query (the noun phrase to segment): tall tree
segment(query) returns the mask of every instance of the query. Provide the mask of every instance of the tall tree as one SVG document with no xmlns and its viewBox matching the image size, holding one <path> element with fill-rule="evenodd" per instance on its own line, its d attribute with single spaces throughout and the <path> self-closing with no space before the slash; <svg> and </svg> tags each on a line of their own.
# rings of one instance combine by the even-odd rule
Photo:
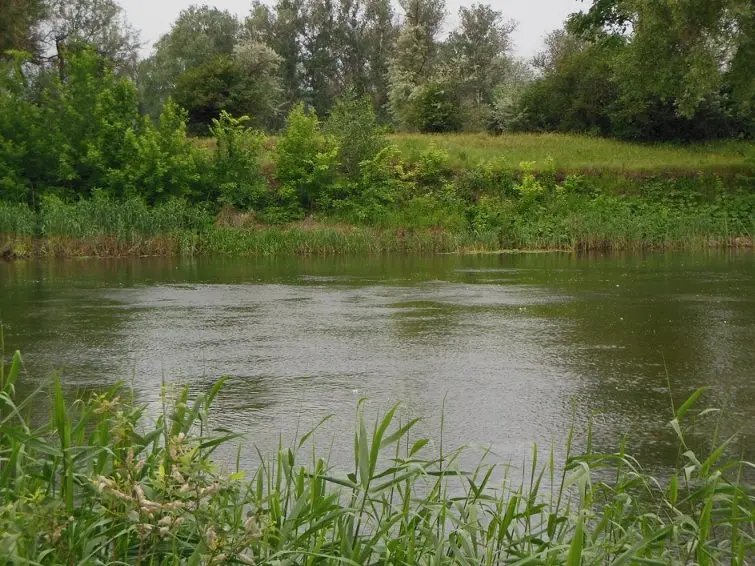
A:
<svg viewBox="0 0 755 566">
<path fill-rule="evenodd" d="M 411 98 L 416 88 L 425 83 L 430 76 L 437 49 L 437 37 L 445 17 L 445 0 L 401 0 L 400 4 L 404 12 L 404 22 L 398 36 L 389 71 L 389 102 L 392 115 L 400 127 L 411 128 L 414 120 L 412 115 Z"/>
<path fill-rule="evenodd" d="M 672 0 L 594 0 L 586 13 L 573 15 L 570 20 L 571 29 L 589 39 L 607 35 L 620 35 L 628 38 L 628 47 L 617 67 L 620 78 L 627 85 L 626 94 L 638 100 L 651 96 L 675 103 L 680 115 L 691 117 L 702 103 L 714 96 L 718 96 L 722 89 L 728 90 L 752 111 L 753 98 L 755 94 L 755 75 L 752 71 L 752 62 L 755 58 L 755 4 L 752 0 L 680 1 Z"/>
<path fill-rule="evenodd" d="M 239 37 L 240 25 L 236 17 L 226 11 L 222 11 L 215 8 L 191 6 L 179 14 L 170 31 L 158 40 L 151 56 L 140 64 L 139 73 L 139 80 L 141 99 L 146 111 L 153 116 L 157 116 L 165 100 L 172 94 L 181 75 L 187 71 L 201 67 L 215 58 L 232 55 Z"/>
<path fill-rule="evenodd" d="M 340 92 L 337 18 L 333 0 L 311 0 L 307 3 L 305 34 L 303 43 L 304 51 L 303 65 L 304 75 L 304 92 L 305 100 L 313 106 L 318 115 L 323 116 L 328 113 L 333 102 Z"/>
<path fill-rule="evenodd" d="M 244 22 L 244 35 L 269 47 L 281 58 L 280 73 L 283 100 L 286 111 L 303 98 L 303 73 L 304 45 L 306 30 L 306 14 L 303 0 L 278 0 L 272 10 L 265 5 L 255 0 L 250 14 Z"/>
<path fill-rule="evenodd" d="M 49 60 L 56 62 L 61 72 L 65 67 L 66 50 L 75 45 L 82 44 L 90 46 L 105 59 L 113 63 L 117 72 L 128 74 L 135 74 L 140 44 L 139 34 L 127 21 L 120 5 L 114 0 L 48 0 L 45 17 L 41 25 L 42 33 L 42 48 L 44 52 L 55 51 Z"/>
<path fill-rule="evenodd" d="M 394 53 L 394 49 L 399 30 L 395 20 L 395 15 L 390 0 L 366 0 L 364 15 L 365 23 L 363 41 L 366 60 L 367 89 L 372 99 L 375 110 L 379 118 L 386 118 L 388 113 L 389 93 L 389 67 Z"/>
<path fill-rule="evenodd" d="M 459 67 L 459 73 L 465 93 L 474 104 L 491 104 L 495 86 L 502 81 L 511 62 L 508 53 L 511 47 L 510 34 L 517 28 L 514 22 L 504 21 L 501 13 L 492 9 L 489 5 L 474 4 L 470 7 L 461 7 L 459 11 L 459 27 L 450 35 L 448 43 L 452 50 L 455 62 Z"/>
<path fill-rule="evenodd" d="M 39 26 L 47 11 L 47 7 L 43 0 L 0 0 L 0 59 L 4 58 L 8 50 L 24 51 L 39 56 L 41 48 L 41 40 Z"/>
</svg>

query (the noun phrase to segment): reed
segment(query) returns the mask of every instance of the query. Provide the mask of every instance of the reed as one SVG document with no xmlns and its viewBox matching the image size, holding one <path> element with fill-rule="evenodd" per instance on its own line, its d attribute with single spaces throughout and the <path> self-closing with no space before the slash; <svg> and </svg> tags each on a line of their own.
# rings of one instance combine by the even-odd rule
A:
<svg viewBox="0 0 755 566">
<path fill-rule="evenodd" d="M 238 468 L 225 472 L 211 461 L 216 448 L 244 440 L 234 433 L 207 427 L 212 402 L 222 389 L 223 379 L 206 392 L 191 396 L 185 388 L 172 401 L 164 394 L 162 415 L 150 423 L 144 409 L 127 401 L 127 392 L 119 387 L 66 406 L 59 381 L 52 380 L 53 415 L 47 425 L 35 428 L 25 416 L 34 398 L 20 399 L 14 394 L 17 381 L 25 378 L 20 353 L 0 370 L 0 562 L 15 564 L 386 564 L 568 564 L 746 564 L 755 551 L 755 491 L 744 478 L 752 464 L 727 457 L 730 440 L 716 441 L 708 452 L 695 451 L 684 423 L 712 418 L 713 412 L 696 410 L 702 389 L 673 411 L 669 425 L 678 434 L 679 467 L 665 479 L 652 477 L 620 446 L 612 453 L 594 453 L 588 437 L 584 454 L 572 451 L 574 431 L 568 436 L 565 462 L 533 449 L 526 481 L 517 481 L 483 459 L 473 470 L 461 468 L 460 450 L 432 450 L 432 443 L 413 434 L 417 420 L 401 421 L 395 406 L 368 426 L 359 403 L 355 427 L 353 464 L 341 472 L 318 454 L 312 444 L 314 430 L 266 458 L 260 455 L 262 465 L 248 475 Z"/>
</svg>

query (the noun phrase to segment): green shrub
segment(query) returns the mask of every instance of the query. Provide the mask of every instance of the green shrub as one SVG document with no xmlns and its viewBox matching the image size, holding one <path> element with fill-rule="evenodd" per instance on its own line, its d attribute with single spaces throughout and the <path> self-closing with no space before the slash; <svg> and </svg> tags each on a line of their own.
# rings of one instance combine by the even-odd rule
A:
<svg viewBox="0 0 755 566">
<path fill-rule="evenodd" d="M 333 136 L 323 133 L 317 116 L 312 112 L 307 112 L 302 104 L 298 104 L 290 111 L 285 129 L 277 141 L 275 151 L 276 176 L 280 184 L 283 195 L 287 197 L 287 191 L 293 190 L 298 197 L 301 207 L 306 210 L 313 211 L 318 201 L 330 191 L 336 179 L 337 158 L 339 150 L 337 142 Z"/>
<path fill-rule="evenodd" d="M 338 156 L 339 168 L 349 180 L 358 180 L 360 173 L 360 164 L 365 161 L 372 160 L 388 143 L 377 123 L 375 112 L 371 100 L 367 97 L 346 99 L 338 101 L 324 126 L 324 131 L 335 139 L 338 145 Z"/>
<path fill-rule="evenodd" d="M 462 117 L 461 106 L 455 89 L 444 81 L 431 81 L 419 87 L 412 93 L 410 102 L 413 108 L 417 128 L 424 133 L 439 133 L 460 131 L 462 126 Z"/>
<path fill-rule="evenodd" d="M 213 173 L 213 181 L 217 186 L 219 203 L 241 209 L 261 210 L 269 203 L 269 195 L 266 180 L 261 171 L 261 159 L 265 137 L 263 133 L 244 127 L 248 117 L 234 118 L 223 110 L 218 119 L 213 119 L 210 131 L 215 138 L 217 146 L 214 154 Z"/>
<path fill-rule="evenodd" d="M 187 113 L 169 98 L 162 110 L 156 128 L 146 119 L 141 136 L 130 129 L 129 133 L 133 138 L 132 142 L 136 147 L 136 156 L 133 161 L 124 165 L 127 174 L 131 175 L 133 184 L 136 188 L 133 192 L 143 197 L 151 204 L 178 197 L 198 199 L 202 198 L 200 191 L 200 170 L 206 165 L 199 152 L 187 137 L 186 132 Z"/>
</svg>

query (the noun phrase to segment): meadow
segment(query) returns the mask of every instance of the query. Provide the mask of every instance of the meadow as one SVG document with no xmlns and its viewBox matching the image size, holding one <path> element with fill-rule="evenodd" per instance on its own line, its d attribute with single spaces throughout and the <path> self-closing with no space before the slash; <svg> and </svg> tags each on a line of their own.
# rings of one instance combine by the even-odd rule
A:
<svg viewBox="0 0 755 566">
<path fill-rule="evenodd" d="M 550 157 L 560 171 L 568 173 L 626 175 L 694 175 L 704 173 L 728 174 L 752 171 L 752 164 L 747 162 L 747 157 L 755 154 L 755 142 L 745 141 L 699 142 L 686 145 L 667 143 L 634 143 L 587 135 L 548 133 L 523 133 L 494 136 L 480 133 L 431 135 L 425 134 L 392 134 L 391 139 L 410 161 L 432 145 L 448 152 L 451 166 L 455 168 L 472 168 L 492 159 L 502 159 L 513 165 L 534 160 L 536 170 L 547 168 L 546 159 Z"/>
</svg>

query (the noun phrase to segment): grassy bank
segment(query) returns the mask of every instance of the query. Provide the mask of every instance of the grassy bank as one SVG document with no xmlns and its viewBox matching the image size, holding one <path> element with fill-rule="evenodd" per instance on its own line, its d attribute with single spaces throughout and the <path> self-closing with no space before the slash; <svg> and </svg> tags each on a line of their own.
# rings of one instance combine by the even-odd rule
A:
<svg viewBox="0 0 755 566">
<path fill-rule="evenodd" d="M 357 155 L 339 154 L 327 144 L 336 143 L 310 123 L 305 138 L 297 128 L 277 140 L 263 139 L 233 121 L 220 137 L 222 150 L 208 145 L 192 154 L 208 177 L 192 173 L 196 188 L 177 191 L 182 197 L 162 197 L 149 207 L 141 194 L 114 197 L 97 188 L 89 198 L 66 198 L 62 188 L 34 198 L 32 207 L 23 202 L 0 201 L 0 257 L 45 257 L 200 254 L 263 255 L 316 255 L 495 251 L 503 249 L 620 250 L 670 248 L 751 247 L 755 230 L 755 171 L 749 155 L 753 144 L 734 142 L 685 147 L 664 145 L 648 146 L 580 136 L 546 135 L 489 136 L 483 135 L 393 136 L 389 146 L 378 135 L 364 139 L 351 130 L 342 143 L 364 144 Z"/>
<path fill-rule="evenodd" d="M 416 134 L 397 134 L 390 138 L 411 161 L 432 146 L 448 151 L 451 166 L 459 169 L 476 167 L 491 160 L 503 159 L 514 165 L 527 161 L 535 161 L 538 169 L 546 168 L 546 158 L 551 157 L 562 172 L 568 173 L 624 175 L 629 177 L 655 175 L 697 175 L 701 173 L 730 174 L 752 171 L 752 164 L 747 163 L 747 156 L 755 153 L 755 143 L 740 141 L 698 143 L 685 146 L 676 144 L 640 144 L 584 135 L 523 133 L 494 136 L 486 134 L 448 134 L 438 135 Z"/>
<path fill-rule="evenodd" d="M 115 389 L 66 407 L 59 382 L 52 382 L 53 413 L 49 424 L 35 429 L 25 417 L 34 398 L 16 399 L 13 384 L 25 377 L 18 353 L 0 374 L 0 562 L 18 564 L 385 564 L 745 564 L 755 550 L 755 493 L 742 474 L 751 464 L 726 458 L 726 442 L 710 438 L 712 450 L 698 451 L 685 423 L 696 422 L 701 430 L 714 430 L 715 413 L 694 408 L 701 390 L 674 411 L 670 424 L 679 438 L 679 467 L 665 479 L 653 478 L 619 446 L 614 453 L 597 453 L 591 450 L 588 430 L 585 454 L 572 453 L 570 434 L 564 463 L 533 452 L 526 478 L 513 478 L 483 461 L 473 470 L 459 469 L 460 453 L 414 435 L 415 419 L 403 423 L 393 408 L 369 427 L 359 409 L 355 428 L 353 469 L 337 471 L 314 450 L 310 433 L 281 448 L 249 475 L 238 469 L 223 471 L 211 462 L 213 453 L 222 444 L 246 442 L 227 431 L 210 430 L 208 415 L 222 382 L 191 399 L 186 390 L 171 398 L 165 394 L 163 414 L 153 423 L 144 417 L 144 410 L 126 401 L 127 391 Z"/>
<path fill-rule="evenodd" d="M 66 204 L 56 199 L 47 199 L 36 211 L 23 204 L 0 204 L 0 250 L 5 257 L 108 257 L 132 255 L 325 255 L 403 253 L 458 253 L 496 251 L 504 249 L 572 250 L 702 249 L 712 247 L 751 247 L 755 230 L 755 193 L 744 191 L 692 192 L 677 189 L 667 181 L 643 185 L 638 195 L 608 195 L 592 191 L 578 180 L 571 186 L 559 185 L 548 189 L 537 183 L 533 191 L 507 196 L 484 187 L 485 179 L 460 179 L 452 193 L 419 194 L 378 209 L 373 217 L 363 217 L 364 208 L 355 205 L 327 214 L 316 214 L 304 220 L 271 225 L 263 223 L 252 213 L 243 213 L 227 208 L 215 213 L 207 207 L 189 205 L 177 200 L 150 208 L 137 198 L 121 202 L 101 199 Z M 458 195 L 464 190 L 471 196 L 476 189 L 478 194 L 465 199 Z"/>
</svg>

